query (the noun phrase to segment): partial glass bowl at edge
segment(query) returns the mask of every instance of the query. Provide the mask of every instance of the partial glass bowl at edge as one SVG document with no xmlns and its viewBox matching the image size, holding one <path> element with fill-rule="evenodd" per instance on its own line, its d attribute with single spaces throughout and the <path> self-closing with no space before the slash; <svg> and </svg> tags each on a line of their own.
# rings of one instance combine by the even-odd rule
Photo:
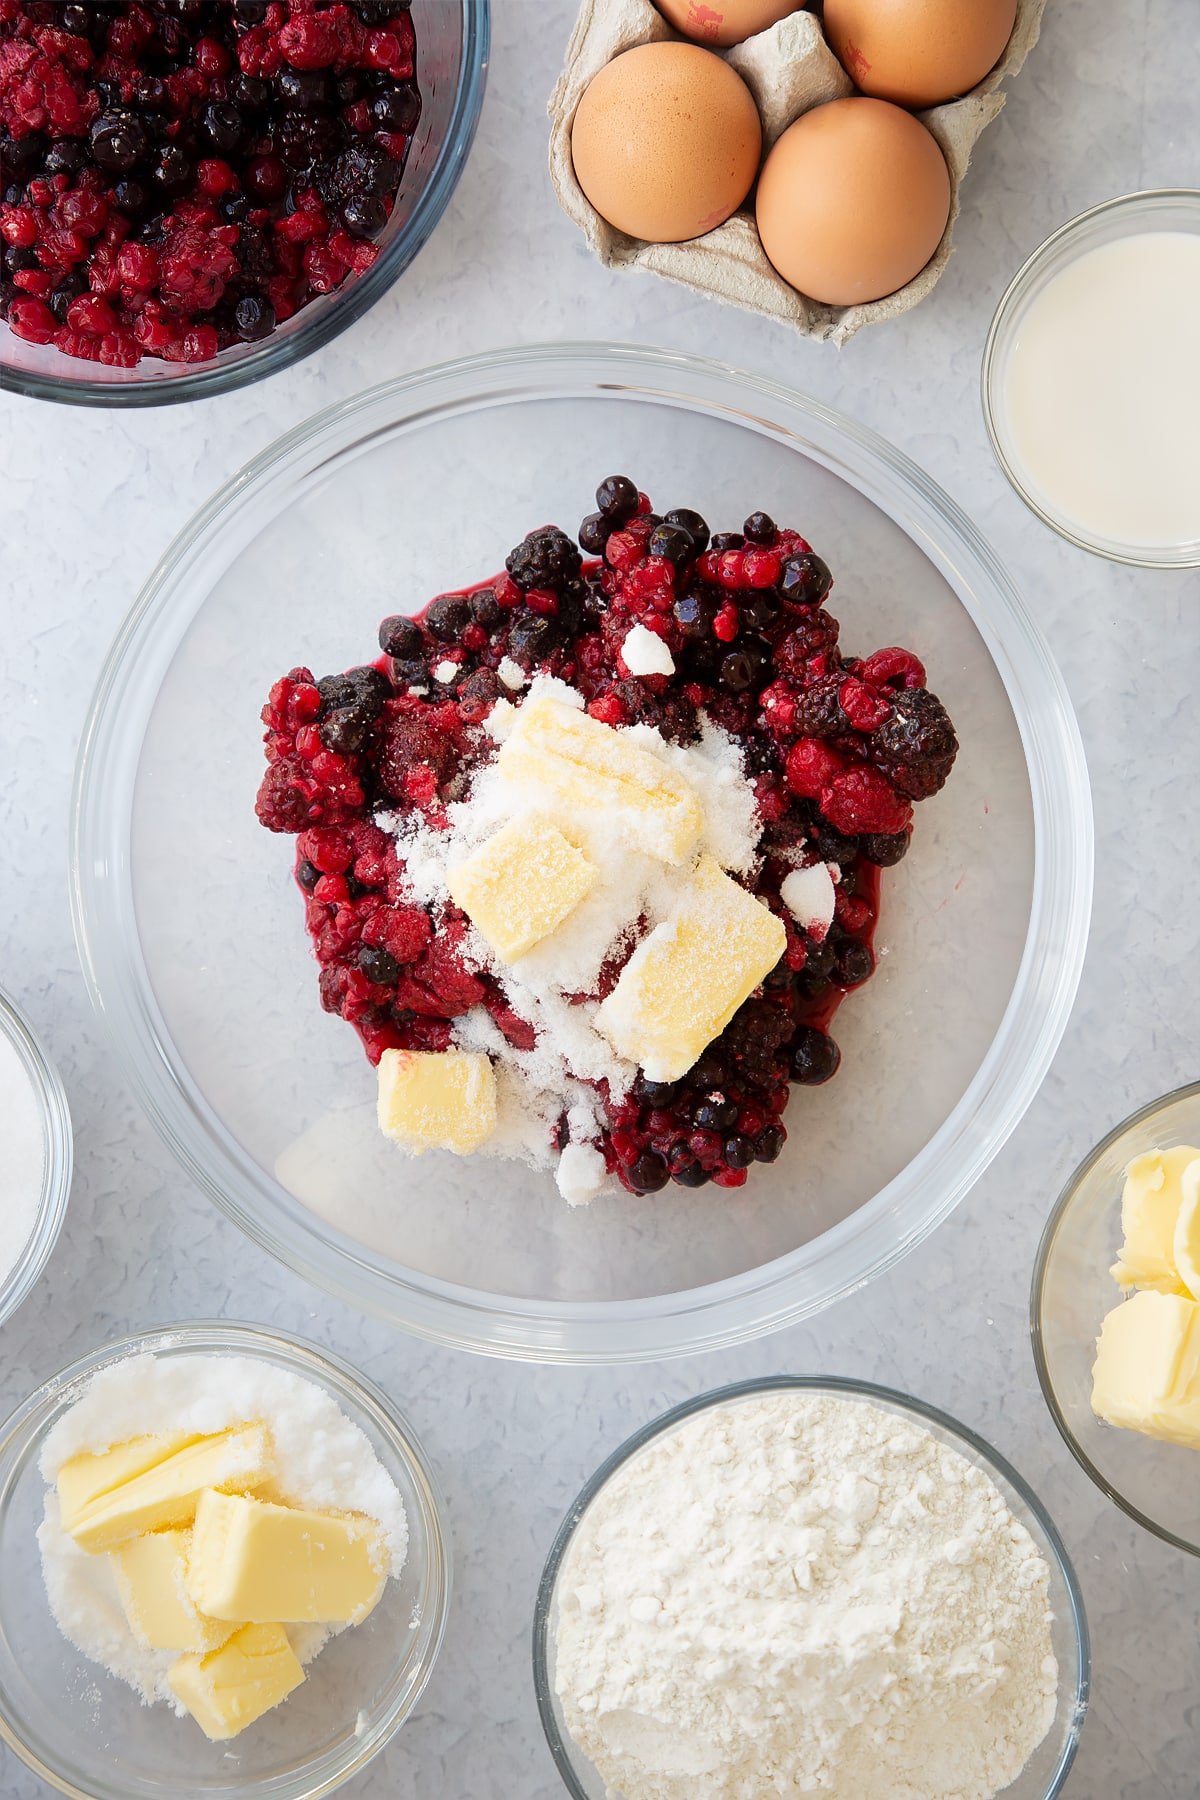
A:
<svg viewBox="0 0 1200 1800">
<path fill-rule="evenodd" d="M 1156 546 L 1126 542 L 1089 533 L 1067 515 L 1054 509 L 1053 501 L 1023 471 L 1023 460 L 1010 425 L 1005 402 L 1005 377 L 1029 307 L 1052 281 L 1081 256 L 1119 238 L 1150 232 L 1181 231 L 1200 236 L 1200 188 L 1140 191 L 1108 200 L 1067 221 L 1030 255 L 1009 284 L 996 309 L 985 346 L 981 378 L 982 405 L 986 427 L 998 465 L 1021 501 L 1048 526 L 1073 545 L 1114 562 L 1144 568 L 1188 568 L 1200 565 L 1200 541 Z M 1153 330 L 1152 316 L 1144 328 Z"/>
<path fill-rule="evenodd" d="M 948 1415 L 916 1399 L 873 1384 L 836 1378 L 778 1376 L 744 1382 L 703 1395 L 662 1414 L 628 1439 L 590 1478 L 564 1518 L 548 1557 L 539 1587 L 533 1629 L 534 1684 L 543 1728 L 559 1774 L 572 1800 L 604 1800 L 609 1789 L 568 1733 L 555 1689 L 554 1639 L 557 1617 L 557 1581 L 575 1534 L 588 1509 L 622 1467 L 662 1433 L 672 1431 L 699 1412 L 775 1392 L 806 1392 L 881 1408 L 911 1422 L 979 1467 L 995 1483 L 1013 1514 L 1029 1532 L 1050 1570 L 1049 1603 L 1054 1616 L 1053 1645 L 1060 1672 L 1055 1722 L 1017 1780 L 996 1800 L 1052 1800 L 1061 1792 L 1075 1757 L 1090 1692 L 1090 1644 L 1083 1602 L 1075 1573 L 1052 1521 L 1027 1483 L 991 1445 Z"/>
<path fill-rule="evenodd" d="M 441 1523 L 445 1511 L 433 1476 L 407 1423 L 384 1394 L 332 1355 L 287 1334 L 244 1325 L 202 1322 L 134 1334 L 80 1359 L 36 1391 L 0 1428 L 0 1563 L 6 1571 L 0 1590 L 0 1738 L 41 1777 L 74 1800 L 175 1800 L 184 1769 L 191 1800 L 319 1800 L 364 1767 L 394 1737 L 424 1690 L 441 1645 L 449 1603 L 449 1545 Z M 47 1435 L 98 1370 L 140 1353 L 170 1358 L 209 1354 L 250 1356 L 320 1386 L 361 1431 L 402 1496 L 410 1530 L 406 1563 L 366 1622 L 334 1638 L 314 1662 L 304 1689 L 230 1743 L 210 1743 L 192 1721 L 175 1717 L 167 1706 L 146 1707 L 132 1689 L 82 1656 L 58 1630 L 45 1592 L 36 1538 L 46 1492 L 37 1461 Z"/>
<path fill-rule="evenodd" d="M 0 320 L 0 386 L 37 398 L 82 405 L 145 406 L 203 398 L 233 390 L 293 364 L 325 345 L 374 305 L 409 267 L 440 221 L 466 164 L 482 105 L 489 50 L 490 0 L 411 0 L 423 109 L 413 137 L 393 213 L 379 237 L 380 255 L 365 274 L 350 277 L 329 294 L 317 296 L 261 342 L 229 345 L 207 364 L 189 366 L 148 358 L 132 369 L 110 367 L 67 356 L 52 346 L 38 346 L 20 338 Z"/>
<path fill-rule="evenodd" d="M 1125 1170 L 1134 1157 L 1182 1144 L 1200 1145 L 1200 1085 L 1199 1081 L 1153 1101 L 1116 1126 L 1087 1156 L 1068 1182 L 1046 1224 L 1035 1267 L 1031 1300 L 1031 1324 L 1035 1362 L 1048 1408 L 1070 1451 L 1103 1493 L 1143 1527 L 1181 1549 L 1200 1556 L 1200 1487 L 1197 1452 L 1104 1423 L 1091 1411 L 1092 1373 L 1097 1338 L 1105 1315 L 1122 1301 L 1110 1271 L 1122 1241 L 1122 1197 Z"/>
<path fill-rule="evenodd" d="M 325 1289 L 433 1339 L 500 1355 L 558 1361 L 637 1360 L 729 1344 L 803 1317 L 872 1279 L 949 1214 L 1021 1119 L 1061 1037 L 1079 978 L 1091 903 L 1092 833 L 1087 768 L 1066 691 L 1040 634 L 995 556 L 955 505 L 915 465 L 868 430 L 777 384 L 698 358 L 632 347 L 563 344 L 492 353 L 392 381 L 322 413 L 279 441 L 222 489 L 167 552 L 121 630 L 101 677 L 81 748 L 74 804 L 72 891 L 77 938 L 92 997 L 144 1106 L 191 1175 L 258 1242 Z M 662 508 L 690 504 L 723 529 L 757 506 L 804 531 L 836 573 L 833 601 L 848 654 L 900 642 L 919 652 L 958 726 L 963 748 L 945 792 L 921 807 L 911 853 L 885 876 L 877 974 L 837 1015 L 843 1068 L 826 1088 L 793 1091 L 784 1156 L 735 1193 L 705 1187 L 567 1208 L 550 1178 L 516 1163 L 398 1155 L 374 1127 L 374 1077 L 349 1026 L 322 1013 L 292 870 L 293 846 L 258 827 L 252 805 L 262 766 L 259 712 L 272 681 L 298 662 L 324 674 L 372 655 L 379 618 L 494 573 L 525 530 L 552 519 L 573 529 L 603 475 L 631 472 Z"/>
<path fill-rule="evenodd" d="M 35 1286 L 53 1250 L 66 1214 L 73 1170 L 73 1138 L 67 1101 L 61 1079 L 23 1013 L 7 995 L 0 989 L 0 1033 L 9 1041 L 34 1090 L 42 1128 L 42 1178 L 36 1213 L 30 1233 L 10 1270 L 0 1269 L 0 1326 L 15 1312 Z"/>
</svg>

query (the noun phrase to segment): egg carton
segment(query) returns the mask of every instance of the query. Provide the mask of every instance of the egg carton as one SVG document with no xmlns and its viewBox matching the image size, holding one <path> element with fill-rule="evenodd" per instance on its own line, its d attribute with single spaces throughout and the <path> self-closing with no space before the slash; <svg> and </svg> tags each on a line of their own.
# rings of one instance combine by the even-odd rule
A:
<svg viewBox="0 0 1200 1800">
<path fill-rule="evenodd" d="M 803 335 L 842 345 L 863 326 L 893 318 L 917 305 L 936 285 L 949 259 L 961 187 L 975 142 L 1004 106 L 1003 82 L 1019 70 L 1038 38 L 1046 0 L 1019 0 L 1016 22 L 1004 56 L 984 81 L 963 97 L 917 114 L 941 147 L 950 170 L 952 197 L 947 227 L 933 257 L 909 284 L 879 301 L 840 307 L 818 303 L 797 292 L 776 273 L 761 245 L 752 209 L 744 207 L 710 233 L 682 243 L 649 244 L 616 230 L 591 207 L 576 179 L 571 156 L 571 132 L 577 106 L 591 80 L 605 64 L 629 48 L 679 37 L 648 0 L 584 0 L 566 52 L 566 64 L 551 97 L 550 174 L 556 197 L 606 268 L 642 268 L 717 298 L 790 325 Z M 721 53 L 752 90 L 762 118 L 764 154 L 793 121 L 811 108 L 855 93 L 854 85 L 826 43 L 818 18 L 808 10 L 790 14 L 776 25 Z"/>
</svg>

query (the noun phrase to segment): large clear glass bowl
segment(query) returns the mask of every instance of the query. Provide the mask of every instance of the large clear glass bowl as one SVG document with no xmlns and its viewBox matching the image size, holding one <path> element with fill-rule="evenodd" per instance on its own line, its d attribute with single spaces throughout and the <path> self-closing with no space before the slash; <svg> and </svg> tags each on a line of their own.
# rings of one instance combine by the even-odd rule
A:
<svg viewBox="0 0 1200 1800">
<path fill-rule="evenodd" d="M 1022 1117 L 1061 1036 L 1076 987 L 1089 919 L 1092 849 L 1088 778 L 1070 702 L 1042 639 L 991 551 L 944 493 L 879 438 L 791 390 L 701 360 L 631 347 L 559 346 L 498 352 L 391 382 L 318 415 L 234 477 L 175 543 L 140 596 L 105 665 L 81 748 L 74 812 L 73 893 L 78 942 L 92 995 L 139 1097 L 190 1173 L 256 1240 L 328 1290 L 439 1340 L 503 1355 L 560 1360 L 641 1359 L 729 1343 L 800 1318 L 872 1278 L 947 1216 Z M 794 1094 L 786 1154 L 735 1194 L 715 1188 L 609 1199 L 569 1211 L 550 1179 L 515 1163 L 399 1155 L 374 1128 L 374 1078 L 352 1030 L 321 1011 L 287 844 L 257 827 L 252 804 L 262 765 L 258 713 L 272 680 L 298 662 L 327 673 L 372 653 L 379 617 L 496 570 L 527 527 L 553 519 L 575 526 L 598 478 L 624 468 L 658 499 L 736 526 L 752 506 L 803 528 L 838 576 L 834 602 L 847 648 L 905 643 L 924 656 L 960 730 L 964 749 L 945 793 L 922 807 L 914 850 L 885 880 L 878 974 L 838 1015 L 843 1068 L 831 1085 Z"/>
<path fill-rule="evenodd" d="M 334 1791 L 378 1754 L 410 1715 L 426 1685 L 443 1640 L 449 1600 L 449 1545 L 441 1522 L 445 1512 L 433 1475 L 407 1422 L 383 1393 L 338 1359 L 291 1335 L 245 1325 L 200 1322 L 133 1334 L 73 1363 L 35 1392 L 0 1428 L 0 1721 L 0 1739 L 46 1781 L 74 1800 L 178 1800 L 185 1787 L 189 1800 L 315 1800 Z M 335 1638 L 314 1662 L 303 1690 L 229 1743 L 214 1743 L 163 1705 L 147 1708 L 133 1689 L 82 1655 L 59 1631 L 47 1600 L 36 1539 L 47 1491 L 37 1463 L 46 1437 L 97 1371 L 127 1357 L 147 1353 L 169 1358 L 227 1354 L 260 1359 L 320 1386 L 362 1432 L 403 1498 L 409 1528 L 408 1560 L 365 1622 Z"/>
<path fill-rule="evenodd" d="M 8 1040 L 35 1093 L 42 1131 L 42 1171 L 36 1211 L 28 1236 L 8 1270 L 0 1268 L 0 1326 L 11 1316 L 33 1290 L 57 1241 L 66 1213 L 73 1170 L 73 1140 L 67 1100 L 60 1077 L 24 1014 L 0 989 L 0 1033 Z"/>
<path fill-rule="evenodd" d="M 147 357 L 133 369 L 113 368 L 64 355 L 54 347 L 29 344 L 0 320 L 0 386 L 32 397 L 82 405 L 141 406 L 205 398 L 240 387 L 293 364 L 322 347 L 366 312 L 405 271 L 435 229 L 457 184 L 471 146 L 482 105 L 489 52 L 490 0 L 411 0 L 417 42 L 416 71 L 424 106 L 410 146 L 402 184 L 391 216 L 378 240 L 382 251 L 371 269 L 313 300 L 259 343 L 230 345 L 208 363 L 190 366 Z"/>
<path fill-rule="evenodd" d="M 1090 1407 L 1096 1343 L 1104 1317 L 1122 1301 L 1110 1271 L 1122 1241 L 1121 1204 L 1126 1166 L 1137 1156 L 1183 1144 L 1200 1146 L 1200 1085 L 1199 1081 L 1153 1101 L 1116 1126 L 1085 1159 L 1067 1183 L 1045 1227 L 1034 1271 L 1031 1302 L 1031 1325 L 1035 1361 L 1043 1393 L 1055 1423 L 1075 1458 L 1104 1494 L 1141 1525 L 1182 1550 L 1200 1556 L 1200 1456 L 1195 1450 L 1162 1442 L 1099 1420 Z"/>
<path fill-rule="evenodd" d="M 543 1728 L 560 1777 L 573 1800 L 619 1800 L 569 1735 L 555 1688 L 555 1634 L 558 1612 L 557 1581 L 573 1537 L 587 1511 L 616 1473 L 659 1435 L 674 1430 L 699 1411 L 738 1404 L 763 1393 L 798 1390 L 882 1408 L 927 1431 L 983 1471 L 995 1483 L 1012 1514 L 1027 1529 L 1049 1568 L 1049 1602 L 1054 1618 L 1052 1638 L 1059 1674 L 1055 1723 L 1014 1784 L 1004 1790 L 1002 1800 L 1052 1800 L 1062 1791 L 1076 1754 L 1090 1691 L 1090 1647 L 1084 1605 L 1076 1576 L 1054 1524 L 1027 1483 L 993 1447 L 955 1419 L 918 1399 L 873 1384 L 839 1378 L 777 1376 L 739 1383 L 695 1398 L 665 1413 L 631 1436 L 591 1477 L 567 1513 L 548 1556 L 538 1592 L 533 1629 L 534 1684 Z"/>
</svg>

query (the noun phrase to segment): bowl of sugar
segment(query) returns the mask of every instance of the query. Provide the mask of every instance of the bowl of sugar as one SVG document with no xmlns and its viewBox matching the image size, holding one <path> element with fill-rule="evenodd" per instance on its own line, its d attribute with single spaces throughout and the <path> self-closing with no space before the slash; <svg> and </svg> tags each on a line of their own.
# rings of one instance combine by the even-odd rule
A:
<svg viewBox="0 0 1200 1800">
<path fill-rule="evenodd" d="M 0 990 L 0 1117 L 4 1122 L 4 1138 L 0 1164 L 0 1326 L 16 1311 L 37 1282 L 54 1246 L 65 1215 L 72 1174 L 73 1147 L 68 1106 L 60 1078 L 21 1010 Z"/>
<path fill-rule="evenodd" d="M 1000 300 L 986 344 L 982 375 L 983 411 L 993 450 L 1013 489 L 1044 522 L 1075 545 L 1118 563 L 1163 569 L 1200 567 L 1200 318 L 1200 189 L 1163 189 L 1124 195 L 1092 208 L 1061 227 L 1030 256 Z"/>
</svg>

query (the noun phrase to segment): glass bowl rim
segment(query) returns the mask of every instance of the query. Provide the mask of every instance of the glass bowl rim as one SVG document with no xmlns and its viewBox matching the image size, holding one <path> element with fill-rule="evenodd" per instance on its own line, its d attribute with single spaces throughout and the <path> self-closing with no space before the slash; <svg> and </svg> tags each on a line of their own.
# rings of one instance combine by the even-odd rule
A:
<svg viewBox="0 0 1200 1800">
<path fill-rule="evenodd" d="M 1008 451 L 999 425 L 998 382 L 997 367 L 1002 339 L 1013 329 L 1030 287 L 1046 265 L 1071 238 L 1086 238 L 1095 224 L 1112 213 L 1147 214 L 1165 204 L 1179 203 L 1195 206 L 1200 233 L 1200 187 L 1167 187 L 1132 191 L 1095 204 L 1064 222 L 1029 254 L 1009 283 L 995 309 L 985 344 L 980 373 L 980 397 L 986 431 L 995 460 L 1016 495 L 1033 514 L 1069 544 L 1115 564 L 1151 570 L 1186 570 L 1200 566 L 1200 541 L 1160 552 L 1151 547 L 1105 543 L 1082 534 L 1063 517 L 1047 509 L 1024 484 Z"/>
<path fill-rule="evenodd" d="M 500 1356 L 563 1363 L 630 1362 L 724 1346 L 780 1328 L 853 1291 L 897 1260 L 948 1216 L 1011 1134 L 1037 1091 L 1065 1029 L 1080 976 L 1090 920 L 1093 867 L 1093 824 L 1086 756 L 1064 681 L 1037 624 L 992 549 L 948 495 L 905 455 L 871 430 L 787 386 L 696 355 L 632 345 L 566 342 L 498 349 L 411 372 L 333 404 L 285 433 L 222 486 L 176 536 L 130 608 L 101 671 L 80 742 L 72 801 L 70 891 L 76 941 L 91 1000 L 150 1119 L 196 1183 L 259 1244 L 315 1285 L 432 1341 Z M 256 1175 L 211 1134 L 162 1044 L 147 999 L 145 969 L 128 971 L 106 936 L 117 928 L 104 910 L 121 904 L 129 870 L 121 853 L 110 854 L 112 787 L 99 767 L 112 750 L 122 686 L 141 640 L 169 612 L 174 574 L 236 509 L 377 407 L 390 407 L 388 427 L 468 413 L 481 405 L 611 395 L 699 412 L 813 456 L 891 518 L 924 553 L 970 616 L 1002 681 L 1021 736 L 1033 813 L 1036 864 L 1025 948 L 1010 999 L 988 1052 L 963 1096 L 920 1152 L 876 1195 L 819 1237 L 773 1261 L 697 1288 L 621 1302 L 513 1300 L 392 1265 L 385 1272 L 366 1262 L 360 1245 L 344 1249 L 321 1220 L 261 1221 L 243 1195 Z M 798 1296 L 794 1287 L 819 1260 L 820 1286 Z M 978 613 L 961 595 L 975 583 L 984 596 Z M 864 1269 L 859 1241 L 865 1232 L 871 1249 Z M 891 1215 L 908 1206 L 901 1229 Z"/>
<path fill-rule="evenodd" d="M 229 393 L 298 363 L 325 346 L 365 314 L 407 270 L 439 224 L 466 165 L 481 114 L 489 62 L 491 0 L 460 0 L 463 32 L 462 53 L 446 133 L 409 220 L 367 271 L 329 296 L 333 302 L 284 338 L 271 333 L 258 347 L 234 363 L 220 363 L 171 376 L 104 383 L 85 377 L 21 369 L 0 357 L 0 390 L 9 387 L 20 396 L 63 404 L 123 409 L 174 404 Z M 7 326 L 0 329 L 0 347 L 3 343 Z"/>
<path fill-rule="evenodd" d="M 44 1380 L 0 1424 L 0 1463 L 13 1446 L 38 1446 L 64 1394 L 100 1370 L 133 1354 L 180 1349 L 198 1353 L 273 1354 L 294 1372 L 362 1410 L 405 1467 L 420 1504 L 421 1523 L 430 1551 L 421 1600 L 422 1616 L 431 1626 L 410 1688 L 392 1701 L 387 1716 L 338 1769 L 331 1768 L 314 1783 L 293 1789 L 288 1800 L 321 1800 L 364 1769 L 393 1739 L 420 1701 L 439 1657 L 447 1627 L 452 1583 L 452 1554 L 445 1499 L 419 1438 L 392 1399 L 365 1374 L 324 1346 L 277 1327 L 222 1319 L 192 1319 L 178 1323 L 144 1327 L 92 1349 Z M 0 1708 L 0 1740 L 33 1772 L 71 1800 L 94 1800 L 94 1795 L 49 1768 L 15 1731 L 4 1709 Z M 256 1792 L 254 1787 L 229 1789 L 231 1795 Z"/>
<path fill-rule="evenodd" d="M 587 1800 L 554 1715 L 548 1668 L 548 1648 L 555 1588 L 561 1567 L 576 1531 L 591 1504 L 620 1468 L 656 1437 L 701 1412 L 757 1394 L 796 1391 L 848 1396 L 900 1410 L 923 1424 L 933 1424 L 973 1450 L 988 1470 L 999 1474 L 1010 1485 L 1041 1529 L 1069 1596 L 1076 1657 L 1075 1697 L 1069 1735 L 1044 1800 L 1056 1800 L 1075 1760 L 1090 1696 L 1091 1674 L 1090 1634 L 1080 1584 L 1067 1550 L 1045 1506 L 1024 1477 L 983 1436 L 933 1404 L 878 1383 L 848 1377 L 775 1375 L 741 1380 L 701 1394 L 676 1405 L 646 1423 L 622 1442 L 588 1478 L 562 1519 L 546 1559 L 537 1593 L 532 1631 L 533 1678 L 540 1720 L 555 1766 L 573 1800 Z"/>
<path fill-rule="evenodd" d="M 1042 1320 L 1043 1301 L 1048 1263 L 1060 1230 L 1077 1197 L 1080 1187 L 1097 1163 L 1124 1134 L 1180 1100 L 1200 1099 L 1200 1081 L 1187 1083 L 1142 1105 L 1106 1133 L 1078 1164 L 1065 1183 L 1044 1225 L 1035 1260 L 1031 1283 L 1029 1324 L 1034 1362 L 1044 1402 L 1059 1433 L 1077 1463 L 1106 1498 L 1140 1526 L 1163 1541 L 1194 1556 L 1200 1556 L 1200 1543 L 1181 1537 L 1140 1510 L 1097 1468 L 1071 1429 L 1060 1406 L 1046 1356 Z"/>
<path fill-rule="evenodd" d="M 66 1216 L 73 1175 L 74 1149 L 69 1106 L 61 1076 L 25 1013 L 6 992 L 0 988 L 0 1032 L 13 1047 L 34 1089 L 44 1133 L 45 1155 L 41 1192 L 33 1227 L 12 1269 L 0 1279 L 0 1328 L 4 1325 L 26 1300 L 39 1279 L 54 1248 Z"/>
</svg>

